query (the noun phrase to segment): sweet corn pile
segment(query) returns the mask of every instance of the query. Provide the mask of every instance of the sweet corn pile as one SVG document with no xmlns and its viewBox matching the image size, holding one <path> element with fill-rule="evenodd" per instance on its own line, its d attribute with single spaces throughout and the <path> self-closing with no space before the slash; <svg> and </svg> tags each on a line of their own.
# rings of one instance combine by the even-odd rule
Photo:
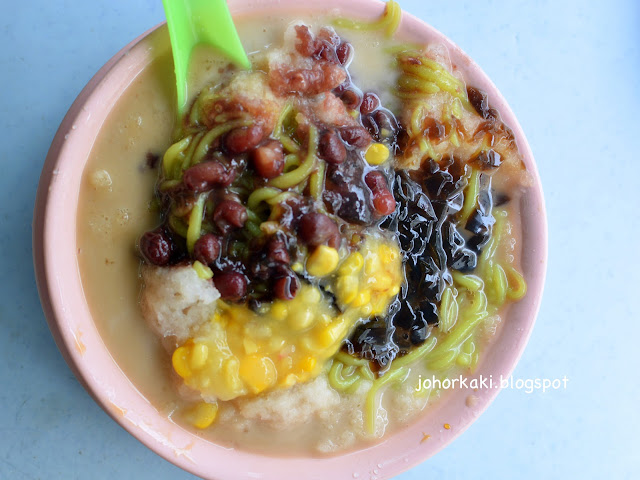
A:
<svg viewBox="0 0 640 480">
<path fill-rule="evenodd" d="M 174 369 L 188 386 L 198 391 L 208 403 L 198 405 L 189 413 L 190 420 L 196 427 L 205 428 L 215 420 L 217 409 L 214 402 L 217 398 L 224 401 L 247 395 L 255 395 L 270 389 L 286 387 L 309 380 L 319 374 L 328 360 L 333 356 L 358 320 L 384 313 L 394 296 L 398 293 L 402 280 L 400 252 L 396 242 L 380 238 L 368 238 L 358 251 L 341 255 L 337 250 L 324 246 L 317 247 L 307 258 L 306 270 L 328 291 L 333 293 L 342 312 L 338 311 L 318 285 L 303 283 L 297 295 L 291 301 L 275 300 L 256 313 L 246 306 L 218 302 L 215 313 L 207 324 L 203 326 L 195 337 L 188 340 L 174 351 L 172 361 Z"/>
</svg>

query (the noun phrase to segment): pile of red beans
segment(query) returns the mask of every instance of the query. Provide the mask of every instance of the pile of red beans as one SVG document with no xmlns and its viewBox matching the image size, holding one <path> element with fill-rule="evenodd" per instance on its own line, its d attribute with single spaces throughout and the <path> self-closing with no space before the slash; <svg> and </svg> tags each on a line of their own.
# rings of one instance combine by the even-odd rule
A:
<svg viewBox="0 0 640 480">
<path fill-rule="evenodd" d="M 326 164 L 325 182 L 320 204 L 306 192 L 293 194 L 278 204 L 277 228 L 257 234 L 246 227 L 251 215 L 258 215 L 260 221 L 274 221 L 273 214 L 247 211 L 246 202 L 251 192 L 266 185 L 284 172 L 285 156 L 283 145 L 264 128 L 259 118 L 251 125 L 236 128 L 212 143 L 203 161 L 185 170 L 179 185 L 157 190 L 162 219 L 161 226 L 141 236 L 139 248 L 145 260 L 152 265 L 167 266 L 198 261 L 214 270 L 213 280 L 223 299 L 236 302 L 247 301 L 252 305 L 275 298 L 290 299 L 296 295 L 302 281 L 309 281 L 307 273 L 296 273 L 291 269 L 292 262 L 304 260 L 304 255 L 320 245 L 357 247 L 350 243 L 354 231 L 377 225 L 395 210 L 395 200 L 391 192 L 389 168 L 369 165 L 363 158 L 364 152 L 373 141 L 384 142 L 394 151 L 399 124 L 391 112 L 383 108 L 377 95 L 371 92 L 363 94 L 351 81 L 347 68 L 353 56 L 353 47 L 328 30 L 323 30 L 315 37 L 304 27 L 298 27 L 298 52 L 315 60 L 313 68 L 280 73 L 281 84 L 271 84 L 274 91 L 303 97 L 332 92 L 349 108 L 361 112 L 356 125 L 337 127 L 313 120 L 319 134 L 317 158 Z M 184 235 L 176 225 L 176 218 L 185 225 L 196 200 L 201 194 L 207 194 L 203 222 L 203 233 L 189 253 Z M 298 130 L 294 133 L 303 153 L 308 147 L 307 132 Z M 242 109 L 228 100 L 225 104 L 229 112 Z"/>
</svg>

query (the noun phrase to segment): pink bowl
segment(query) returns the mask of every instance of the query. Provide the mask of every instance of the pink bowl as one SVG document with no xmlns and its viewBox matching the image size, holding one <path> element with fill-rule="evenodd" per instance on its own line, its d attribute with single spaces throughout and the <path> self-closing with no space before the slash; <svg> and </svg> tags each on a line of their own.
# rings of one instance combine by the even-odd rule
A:
<svg viewBox="0 0 640 480">
<path fill-rule="evenodd" d="M 133 78 L 148 65 L 156 53 L 148 37 L 154 28 L 133 41 L 109 61 L 92 79 L 73 104 L 54 138 L 41 176 L 35 208 L 33 237 L 34 259 L 38 288 L 46 317 L 57 344 L 70 367 L 87 390 L 106 412 L 135 437 L 159 455 L 184 469 L 202 477 L 214 479 L 235 479 L 258 478 L 284 480 L 297 478 L 305 471 L 305 478 L 352 479 L 371 475 L 375 469 L 379 478 L 389 478 L 415 465 L 439 451 L 461 433 L 483 412 L 498 393 L 499 388 L 470 389 L 460 388 L 447 393 L 447 401 L 438 403 L 412 425 L 367 448 L 326 458 L 282 458 L 226 448 L 202 439 L 177 426 L 159 412 L 140 394 L 114 361 L 95 327 L 84 296 L 76 258 L 76 211 L 83 169 L 104 119 Z M 405 13 L 400 26 L 401 35 L 418 42 L 438 42 L 448 47 L 453 64 L 466 71 L 471 84 L 488 92 L 490 100 L 513 130 L 525 163 L 535 182 L 525 195 L 522 204 L 523 243 L 522 268 L 528 284 L 528 295 L 512 307 L 496 341 L 485 355 L 475 375 L 497 379 L 510 375 L 524 349 L 534 324 L 542 293 L 546 267 L 547 243 L 546 218 L 540 181 L 529 145 L 513 113 L 495 86 L 474 62 L 447 38 L 420 20 Z M 325 13 L 334 8 L 348 16 L 374 19 L 382 12 L 383 4 L 376 0 L 330 0 L 303 4 L 295 0 L 273 0 L 265 3 L 252 0 L 234 0 L 230 7 L 237 17 L 248 13 L 301 11 Z M 474 402 L 466 401 L 471 393 L 476 397 Z M 425 432 L 432 437 L 423 442 Z"/>
</svg>

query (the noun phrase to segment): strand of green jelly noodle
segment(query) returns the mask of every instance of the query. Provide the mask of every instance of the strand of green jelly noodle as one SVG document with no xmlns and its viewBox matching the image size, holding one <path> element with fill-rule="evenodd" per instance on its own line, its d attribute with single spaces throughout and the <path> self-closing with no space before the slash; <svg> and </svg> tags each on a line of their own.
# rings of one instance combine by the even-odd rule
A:
<svg viewBox="0 0 640 480">
<path fill-rule="evenodd" d="M 369 433 L 374 433 L 375 429 L 378 407 L 376 404 L 378 391 L 383 387 L 388 384 L 395 381 L 400 381 L 406 377 L 408 373 L 408 369 L 404 367 L 389 370 L 385 375 L 374 380 L 373 384 L 366 396 L 365 403 L 365 420 L 367 429 Z"/>
<path fill-rule="evenodd" d="M 442 155 L 436 153 L 430 141 L 425 137 L 421 137 L 419 140 L 419 147 L 422 154 L 427 154 L 431 158 L 439 162 L 442 156 Z"/>
<path fill-rule="evenodd" d="M 376 396 L 378 391 L 384 386 L 392 382 L 404 379 L 408 374 L 408 366 L 425 358 L 434 347 L 436 343 L 436 339 L 432 337 L 419 347 L 408 354 L 394 359 L 391 369 L 381 377 L 374 379 L 374 375 L 371 371 L 367 361 L 362 359 L 356 359 L 341 352 L 342 357 L 339 359 L 346 363 L 358 364 L 355 362 L 367 362 L 366 371 L 364 365 L 360 367 L 361 369 L 360 373 L 361 379 L 366 379 L 372 381 L 371 387 L 366 395 L 365 406 L 365 419 L 367 431 L 371 433 L 375 433 L 375 427 L 378 409 L 376 403 Z M 350 386 L 350 392 L 357 390 L 358 385 Z"/>
<path fill-rule="evenodd" d="M 180 177 L 182 176 L 182 172 L 188 168 L 192 164 L 192 160 L 194 152 L 202 139 L 204 132 L 200 132 L 192 135 L 192 139 L 189 146 L 185 152 L 179 172 Z"/>
<path fill-rule="evenodd" d="M 398 79 L 397 83 L 399 92 L 402 92 L 406 90 L 417 93 L 429 95 L 434 94 L 440 91 L 440 87 L 434 82 L 425 80 L 412 75 L 403 74 Z M 425 95 L 419 95 L 420 98 Z"/>
<path fill-rule="evenodd" d="M 338 391 L 345 391 L 357 383 L 359 384 L 362 380 L 360 376 L 356 374 L 356 367 L 352 366 L 345 366 L 345 364 L 339 361 L 334 360 L 330 369 L 328 377 L 331 386 Z"/>
<path fill-rule="evenodd" d="M 319 162 L 317 170 L 311 174 L 309 187 L 311 196 L 317 201 L 320 201 L 322 198 L 322 193 L 324 189 L 324 181 L 326 164 L 324 160 L 319 160 Z"/>
<path fill-rule="evenodd" d="M 202 121 L 201 115 L 205 102 L 214 101 L 222 97 L 219 92 L 219 88 L 216 86 L 212 86 L 201 92 L 200 93 L 194 102 L 192 107 L 189 113 L 188 122 L 189 125 L 199 125 L 203 123 Z"/>
<path fill-rule="evenodd" d="M 305 160 L 299 167 L 292 171 L 281 175 L 273 179 L 269 183 L 270 186 L 283 189 L 289 188 L 299 184 L 306 180 L 315 168 L 318 137 L 317 129 L 314 125 L 310 125 L 309 129 L 308 152 Z"/>
<path fill-rule="evenodd" d="M 482 290 L 484 287 L 484 281 L 479 277 L 473 274 L 464 274 L 458 271 L 454 270 L 451 272 L 454 283 L 472 292 L 476 292 Z M 452 287 L 448 287 L 445 291 L 453 289 Z M 444 292 L 443 294 L 443 300 L 444 298 Z"/>
<path fill-rule="evenodd" d="M 513 281 L 509 280 L 508 283 L 509 286 L 507 292 L 507 296 L 510 300 L 515 301 L 520 300 L 526 293 L 527 289 L 527 285 L 522 274 L 518 271 L 511 265 L 508 265 L 506 272 L 508 278 L 510 275 Z M 513 284 L 517 285 L 514 287 L 511 285 Z"/>
<path fill-rule="evenodd" d="M 194 165 L 201 162 L 206 156 L 211 147 L 211 144 L 222 135 L 236 128 L 250 126 L 253 122 L 250 120 L 234 120 L 214 127 L 206 133 L 199 143 L 197 148 L 193 153 L 193 155 L 188 164 L 188 166 Z"/>
<path fill-rule="evenodd" d="M 485 290 L 494 307 L 499 308 L 505 301 L 507 288 L 506 275 L 503 269 L 499 266 L 495 260 L 498 248 L 503 236 L 504 224 L 508 215 L 506 211 L 493 209 L 492 213 L 495 219 L 495 223 L 492 229 L 492 236 L 479 258 L 477 269 L 481 277 L 485 282 Z"/>
<path fill-rule="evenodd" d="M 174 179 L 179 179 L 181 175 L 181 168 L 185 156 L 184 152 L 189 146 L 193 138 L 192 136 L 188 136 L 171 145 L 164 154 L 162 165 L 164 178 L 171 180 Z"/>
<path fill-rule="evenodd" d="M 412 138 L 418 135 L 423 135 L 423 130 L 422 126 L 427 110 L 427 106 L 425 100 L 417 104 L 414 109 L 411 116 L 411 120 L 409 124 L 409 136 Z"/>
<path fill-rule="evenodd" d="M 276 122 L 272 136 L 280 141 L 284 148 L 287 152 L 296 153 L 301 149 L 296 142 L 286 133 L 284 124 L 286 120 L 293 111 L 293 104 L 289 100 L 283 108 Z"/>
<path fill-rule="evenodd" d="M 434 94 L 442 90 L 457 98 L 468 111 L 474 111 L 469 101 L 464 82 L 455 77 L 442 65 L 418 52 L 409 52 L 403 51 L 397 55 L 397 65 L 403 73 L 398 79 L 397 88 L 393 93 L 400 98 L 409 99 L 417 99 Z M 409 59 L 419 60 L 420 64 L 412 63 Z"/>
<path fill-rule="evenodd" d="M 288 154 L 287 156 L 286 154 L 284 161 L 285 161 L 284 166 L 283 173 L 287 173 L 295 169 L 300 166 L 300 159 L 297 154 Z"/>
<path fill-rule="evenodd" d="M 487 298 L 483 291 L 471 292 L 461 288 L 457 300 L 458 304 L 458 316 L 452 329 L 443 336 L 443 340 L 429 354 L 426 359 L 427 366 L 432 370 L 439 371 L 446 370 L 452 366 L 457 357 L 460 353 L 462 345 L 471 337 L 478 325 L 489 316 L 487 309 Z M 470 305 L 464 301 L 470 298 Z"/>
<path fill-rule="evenodd" d="M 441 332 L 445 333 L 449 332 L 457 320 L 459 309 L 457 301 L 458 290 L 451 286 L 447 286 L 443 292 L 438 312 L 438 328 Z"/>
<path fill-rule="evenodd" d="M 385 34 L 390 37 L 395 33 L 401 21 L 402 11 L 399 5 L 394 0 L 389 0 L 386 5 L 384 12 L 380 19 L 372 22 L 357 21 L 345 18 L 339 18 L 333 21 L 334 26 L 347 29 L 362 31 L 367 31 L 384 30 Z"/>
<path fill-rule="evenodd" d="M 262 235 L 262 232 L 260 228 L 260 225 L 262 222 L 258 215 L 252 210 L 247 208 L 247 212 L 248 218 L 246 222 L 244 227 L 248 232 L 250 237 L 258 237 Z"/>
<path fill-rule="evenodd" d="M 466 89 L 464 83 L 449 72 L 445 67 L 434 60 L 418 53 L 412 55 L 404 53 L 398 56 L 401 70 L 406 74 L 412 75 L 425 82 L 429 82 L 439 87 L 440 90 L 447 92 L 460 100 L 465 108 L 471 111 L 472 107 L 468 99 Z M 416 64 L 406 61 L 412 57 L 419 60 L 420 64 Z"/>
<path fill-rule="evenodd" d="M 334 389 L 348 393 L 353 393 L 358 389 L 364 380 L 374 381 L 375 377 L 370 368 L 370 364 L 368 360 L 356 358 L 343 352 L 338 352 L 333 358 L 328 377 L 330 384 Z"/>
<path fill-rule="evenodd" d="M 445 105 L 443 109 L 443 116 L 442 118 L 444 123 L 449 126 L 449 141 L 453 146 L 458 147 L 460 146 L 460 140 L 453 118 L 460 119 L 462 116 L 462 104 L 458 98 L 454 98 L 452 102 Z"/>
<path fill-rule="evenodd" d="M 193 249 L 196 242 L 200 237 L 201 234 L 202 222 L 204 211 L 204 206 L 207 196 L 206 192 L 199 195 L 197 200 L 192 209 L 190 214 L 188 228 L 186 238 L 187 248 L 189 253 L 193 253 Z"/>
<path fill-rule="evenodd" d="M 281 193 L 281 190 L 273 187 L 264 187 L 254 190 L 248 198 L 247 203 L 247 208 L 254 211 L 258 208 L 259 204 L 275 197 Z"/>
<path fill-rule="evenodd" d="M 175 215 L 169 215 L 169 225 L 173 231 L 182 237 L 186 239 L 188 232 L 188 225 L 179 217 Z"/>
</svg>

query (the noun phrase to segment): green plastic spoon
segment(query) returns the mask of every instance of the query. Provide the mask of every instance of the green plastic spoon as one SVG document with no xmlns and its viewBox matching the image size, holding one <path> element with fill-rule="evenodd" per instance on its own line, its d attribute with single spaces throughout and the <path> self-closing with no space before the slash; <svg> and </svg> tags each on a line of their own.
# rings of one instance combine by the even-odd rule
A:
<svg viewBox="0 0 640 480">
<path fill-rule="evenodd" d="M 173 54 L 177 91 L 178 110 L 181 115 L 185 110 L 188 95 L 187 79 L 190 57 L 195 46 L 203 43 L 212 46 L 223 54 L 240 67 L 248 69 L 251 65 L 241 43 L 227 5 L 226 0 L 163 0 L 164 8 L 168 26 Z"/>
</svg>

